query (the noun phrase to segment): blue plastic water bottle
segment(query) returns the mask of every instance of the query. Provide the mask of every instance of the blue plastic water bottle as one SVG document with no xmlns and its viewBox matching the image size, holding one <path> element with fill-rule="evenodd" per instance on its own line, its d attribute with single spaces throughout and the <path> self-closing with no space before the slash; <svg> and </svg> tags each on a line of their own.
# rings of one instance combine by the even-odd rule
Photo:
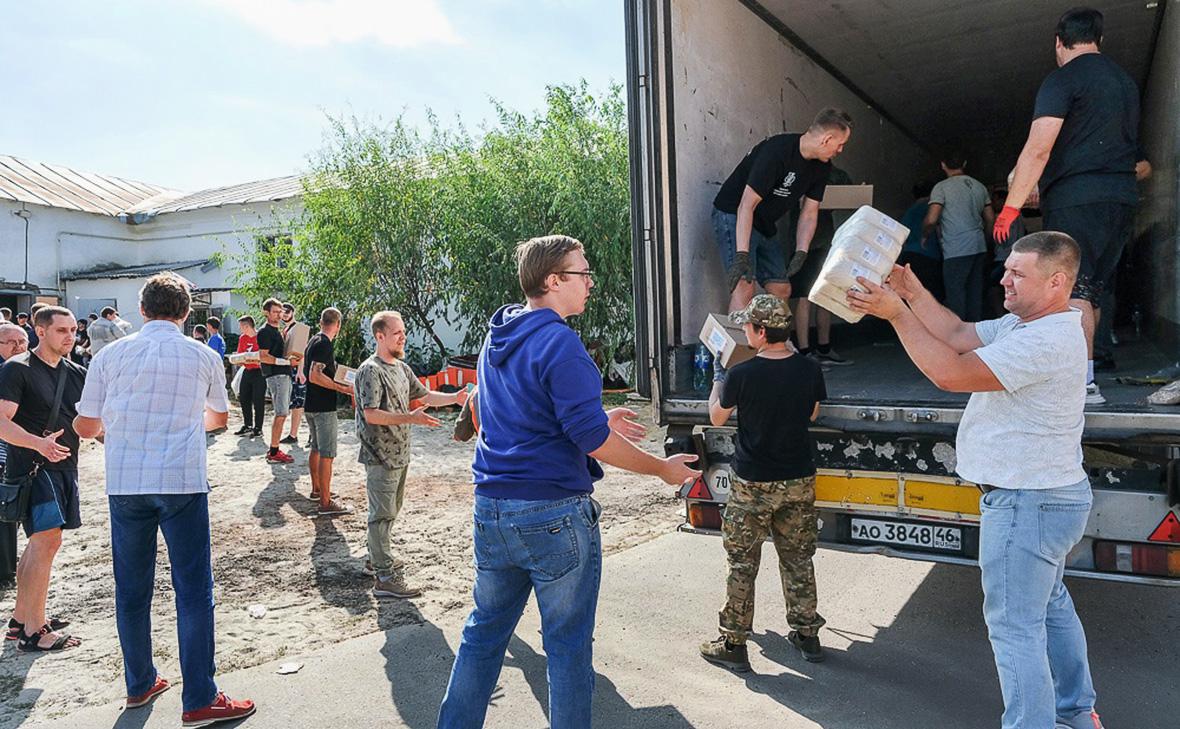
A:
<svg viewBox="0 0 1180 729">
<path fill-rule="evenodd" d="M 712 367 L 713 357 L 711 353 L 704 344 L 698 344 L 695 351 L 694 360 L 693 385 L 695 392 L 707 393 L 711 388 L 712 382 Z"/>
</svg>

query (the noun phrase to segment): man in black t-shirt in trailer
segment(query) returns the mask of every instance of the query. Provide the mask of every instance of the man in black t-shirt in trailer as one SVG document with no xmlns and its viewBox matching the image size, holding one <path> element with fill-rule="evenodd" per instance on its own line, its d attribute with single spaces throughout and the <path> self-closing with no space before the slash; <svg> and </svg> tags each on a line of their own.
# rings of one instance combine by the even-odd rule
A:
<svg viewBox="0 0 1180 729">
<path fill-rule="evenodd" d="M 78 327 L 73 313 L 63 307 L 45 306 L 32 319 L 40 341 L 36 348 L 7 360 L 0 369 L 0 439 L 8 444 L 6 475 L 12 480 L 35 472 L 30 487 L 29 509 L 23 524 L 28 541 L 17 567 L 17 590 L 15 610 L 10 624 L 21 651 L 54 651 L 76 647 L 81 641 L 59 631 L 68 623 L 46 618 L 46 604 L 52 563 L 62 541 L 62 530 L 81 527 L 78 481 L 78 436 L 72 426 L 87 370 L 69 360 Z M 58 382 L 64 383 L 59 409 L 50 423 Z"/>
<path fill-rule="evenodd" d="M 745 309 L 731 314 L 731 322 L 743 325 L 748 344 L 758 350 L 758 355 L 731 368 L 722 382 L 715 383 L 709 402 L 710 421 L 722 427 L 736 409 L 738 421 L 731 492 L 725 508 L 722 534 L 729 565 L 726 602 L 719 616 L 720 637 L 699 647 L 705 660 L 743 673 L 750 670 L 746 641 L 752 628 L 756 579 L 764 540 L 770 535 L 777 551 L 789 626 L 788 641 L 800 650 L 806 660 L 817 663 L 825 658 L 817 635 L 825 620 L 818 615 L 815 577 L 812 562 L 818 536 L 818 517 L 815 507 L 815 469 L 809 425 L 818 416 L 819 402 L 827 397 L 820 364 L 796 353 L 787 341 L 791 315 L 785 302 L 770 295 L 757 295 Z"/>
<path fill-rule="evenodd" d="M 334 340 L 341 328 L 342 316 L 338 309 L 329 306 L 321 313 L 318 333 L 311 337 L 305 351 L 303 370 L 307 383 L 307 391 L 305 404 L 306 418 L 311 440 L 308 464 L 312 483 L 311 499 L 319 501 L 318 516 L 329 516 L 348 513 L 352 510 L 334 501 L 331 492 L 332 468 L 337 452 L 338 421 L 337 412 L 337 393 L 352 393 L 351 387 L 334 382 L 337 364 L 334 358 Z"/>
<path fill-rule="evenodd" d="M 274 414 L 271 431 L 270 446 L 266 457 L 267 463 L 288 464 L 295 462 L 293 458 L 279 449 L 279 442 L 283 432 L 283 427 L 290 410 L 293 380 L 291 373 L 292 364 L 297 364 L 303 353 L 291 353 L 290 357 L 286 358 L 286 344 L 280 324 L 283 312 L 282 302 L 274 298 L 268 298 L 262 306 L 267 322 L 258 332 L 257 337 L 262 374 L 265 379 L 267 390 L 271 398 Z M 278 363 L 283 358 L 289 359 L 290 363 Z"/>
<path fill-rule="evenodd" d="M 1087 405 L 1106 402 L 1094 380 L 1093 344 L 1103 290 L 1111 284 L 1124 244 L 1128 239 L 1138 198 L 1135 177 L 1138 152 L 1139 92 L 1133 78 L 1100 51 L 1103 32 L 1103 14 L 1091 8 L 1075 8 L 1062 15 L 1056 27 L 1055 55 L 1059 68 L 1046 77 L 1037 94 L 1032 125 L 1025 145 L 1019 157 L 1004 208 L 996 219 L 994 237 L 998 244 L 1008 239 L 1010 226 L 1038 182 L 1044 230 L 1066 233 L 1077 241 L 1081 250 L 1081 266 L 1069 304 L 1080 310 L 1088 348 Z"/>
<path fill-rule="evenodd" d="M 713 203 L 712 222 L 730 293 L 729 311 L 736 311 L 746 306 L 754 295 L 756 281 L 769 293 L 787 301 L 791 294 L 789 279 L 802 267 L 817 226 L 818 214 L 829 174 L 831 160 L 841 152 L 851 133 L 852 122 L 848 113 L 827 107 L 819 113 L 804 134 L 780 134 L 765 139 L 745 156 L 723 184 Z M 778 232 L 777 221 L 792 208 L 801 205 L 802 209 L 794 234 L 794 252 L 789 263 L 785 262 L 782 246 L 774 238 Z"/>
</svg>

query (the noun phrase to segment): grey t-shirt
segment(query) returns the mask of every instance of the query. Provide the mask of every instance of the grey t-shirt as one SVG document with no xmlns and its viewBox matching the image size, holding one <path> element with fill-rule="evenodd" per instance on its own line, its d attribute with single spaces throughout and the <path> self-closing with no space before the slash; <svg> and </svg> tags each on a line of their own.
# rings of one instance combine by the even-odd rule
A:
<svg viewBox="0 0 1180 729">
<path fill-rule="evenodd" d="M 983 226 L 982 211 L 990 201 L 986 186 L 966 174 L 949 177 L 936 184 L 931 193 L 929 203 L 943 205 L 939 220 L 939 235 L 942 246 L 944 259 L 966 256 L 986 252 L 986 241 Z"/>
<path fill-rule="evenodd" d="M 1049 489 L 1075 484 L 1087 478 L 1082 465 L 1081 435 L 1083 431 L 1087 356 L 1080 311 L 1074 309 L 1024 323 L 1015 314 L 976 323 L 976 331 L 984 345 L 974 351 L 1004 387 L 1001 391 L 972 393 L 958 429 L 956 442 L 958 474 L 971 482 L 1012 489 Z"/>
</svg>

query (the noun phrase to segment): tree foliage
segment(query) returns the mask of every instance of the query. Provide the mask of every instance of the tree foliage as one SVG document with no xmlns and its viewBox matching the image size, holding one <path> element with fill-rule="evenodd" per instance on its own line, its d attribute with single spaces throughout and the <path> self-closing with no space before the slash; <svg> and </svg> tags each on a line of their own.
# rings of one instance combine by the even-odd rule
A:
<svg viewBox="0 0 1180 729">
<path fill-rule="evenodd" d="M 574 322 L 586 342 L 608 356 L 632 339 L 631 269 L 626 115 L 621 88 L 615 86 L 597 100 L 585 85 L 549 87 L 545 111 L 528 115 L 496 105 L 496 121 L 473 134 L 461 123 L 451 132 L 430 116 L 425 135 L 400 120 L 386 127 L 350 120 L 332 120 L 330 142 L 315 156 L 307 179 L 303 212 L 289 241 L 280 239 L 260 246 L 258 255 L 238 265 L 240 289 L 252 303 L 277 294 L 309 313 L 333 304 L 346 313 L 346 325 L 336 349 L 356 362 L 363 351 L 360 320 L 377 310 L 391 308 L 401 311 L 410 330 L 425 336 L 426 349 L 408 353 L 418 366 L 438 365 L 449 354 L 438 331 L 444 322 L 464 333 L 461 349 L 471 353 L 480 347 L 490 315 L 504 303 L 522 300 L 512 254 L 519 240 L 560 232 L 582 240 L 597 278 L 588 310 Z"/>
</svg>

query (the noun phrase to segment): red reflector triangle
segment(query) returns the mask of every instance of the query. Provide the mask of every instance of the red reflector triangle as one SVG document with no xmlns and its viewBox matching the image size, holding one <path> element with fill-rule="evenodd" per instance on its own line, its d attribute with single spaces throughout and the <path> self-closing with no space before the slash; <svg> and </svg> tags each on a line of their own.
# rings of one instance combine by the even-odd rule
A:
<svg viewBox="0 0 1180 729">
<path fill-rule="evenodd" d="M 704 477 L 700 476 L 695 481 L 688 492 L 685 498 L 708 500 L 713 500 L 713 496 L 705 482 Z"/>
<path fill-rule="evenodd" d="M 1169 511 L 1165 517 L 1148 538 L 1148 541 L 1159 542 L 1167 542 L 1180 543 L 1180 521 L 1174 512 Z"/>
</svg>

